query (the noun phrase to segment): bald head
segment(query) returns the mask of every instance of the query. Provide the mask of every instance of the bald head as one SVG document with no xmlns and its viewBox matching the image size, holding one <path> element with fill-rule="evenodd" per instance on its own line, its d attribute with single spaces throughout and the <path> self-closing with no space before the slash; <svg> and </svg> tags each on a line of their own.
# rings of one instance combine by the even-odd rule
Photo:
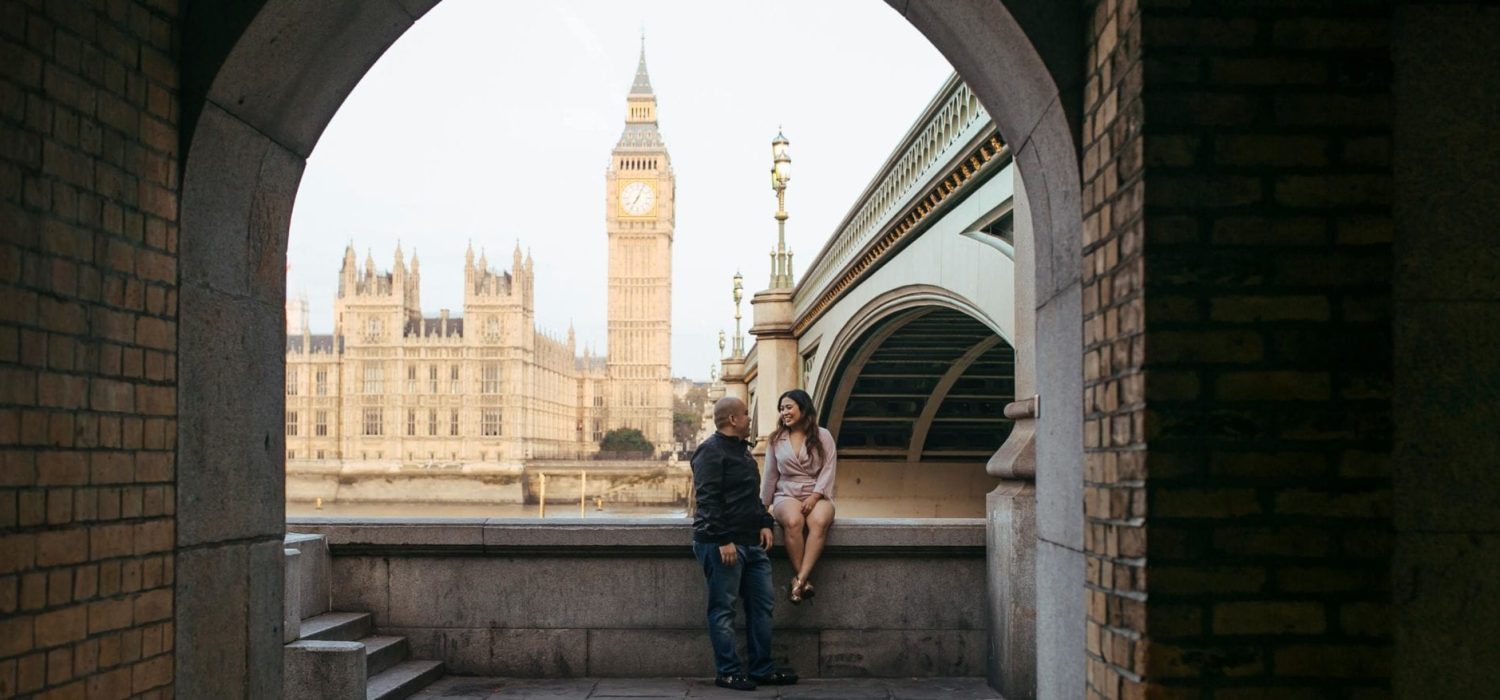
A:
<svg viewBox="0 0 1500 700">
<path fill-rule="evenodd" d="M 725 396 L 714 403 L 714 421 L 716 429 L 726 434 L 744 436 L 742 430 L 748 430 L 748 414 L 745 402 L 737 397 Z"/>
</svg>

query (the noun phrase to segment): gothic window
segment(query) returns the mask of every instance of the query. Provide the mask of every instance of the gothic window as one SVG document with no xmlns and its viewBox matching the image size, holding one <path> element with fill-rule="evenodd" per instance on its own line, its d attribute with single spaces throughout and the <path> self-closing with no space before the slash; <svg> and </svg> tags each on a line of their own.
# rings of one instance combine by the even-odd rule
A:
<svg viewBox="0 0 1500 700">
<path fill-rule="evenodd" d="M 460 436 L 460 415 L 458 409 L 451 410 L 450 427 L 450 436 Z"/>
<path fill-rule="evenodd" d="M 450 367 L 450 389 L 449 393 L 454 394 L 459 394 L 460 392 L 459 380 L 460 374 L 459 366 L 455 364 Z"/>
<path fill-rule="evenodd" d="M 378 363 L 367 363 L 364 368 L 364 394 L 378 394 L 383 393 L 383 367 Z"/>
<path fill-rule="evenodd" d="M 437 409 L 430 409 L 428 419 L 428 435 L 433 436 L 437 435 L 438 427 Z"/>
<path fill-rule="evenodd" d="M 438 393 L 438 386 L 439 382 L 438 377 L 438 369 L 436 365 L 431 365 L 429 368 L 429 393 L 435 394 Z"/>
<path fill-rule="evenodd" d="M 367 339 L 372 340 L 378 339 L 382 332 L 382 325 L 380 319 L 372 316 L 366 320 L 366 335 Z"/>
<path fill-rule="evenodd" d="M 482 435 L 488 437 L 496 437 L 501 435 L 501 409 L 484 409 L 482 417 Z"/>
<path fill-rule="evenodd" d="M 327 414 L 327 410 L 320 410 L 315 412 L 315 435 L 319 437 L 326 437 L 328 433 Z"/>
<path fill-rule="evenodd" d="M 406 434 L 409 436 L 415 436 L 416 432 L 416 409 L 408 409 L 407 422 L 407 429 Z"/>
<path fill-rule="evenodd" d="M 316 459 L 321 460 L 325 459 L 325 454 L 324 450 L 316 450 Z"/>
<path fill-rule="evenodd" d="M 492 341 L 498 341 L 501 334 L 500 320 L 496 317 L 488 317 L 485 322 L 485 327 L 484 334 L 486 339 Z"/>
<path fill-rule="evenodd" d="M 316 390 L 316 395 L 321 396 L 326 396 L 328 391 L 327 376 L 327 369 L 320 368 L 316 370 L 315 377 Z"/>
<path fill-rule="evenodd" d="M 286 375 L 286 394 L 289 396 L 296 396 L 298 393 L 298 370 L 295 368 L 288 368 Z"/>
<path fill-rule="evenodd" d="M 802 386 L 805 390 L 810 387 L 810 381 L 812 374 L 817 348 L 814 348 L 802 356 Z"/>
<path fill-rule="evenodd" d="M 408 366 L 407 379 L 407 393 L 412 394 L 416 393 L 417 389 L 417 369 L 415 365 Z"/>
<path fill-rule="evenodd" d="M 366 436 L 379 436 L 383 435 L 383 419 L 382 410 L 378 408 L 365 408 L 363 414 L 363 434 Z"/>
<path fill-rule="evenodd" d="M 501 389 L 501 376 L 499 363 L 484 363 L 482 373 L 481 394 L 499 394 Z"/>
<path fill-rule="evenodd" d="M 298 413 L 295 411 L 286 411 L 286 436 L 290 437 L 294 437 L 298 435 Z"/>
</svg>

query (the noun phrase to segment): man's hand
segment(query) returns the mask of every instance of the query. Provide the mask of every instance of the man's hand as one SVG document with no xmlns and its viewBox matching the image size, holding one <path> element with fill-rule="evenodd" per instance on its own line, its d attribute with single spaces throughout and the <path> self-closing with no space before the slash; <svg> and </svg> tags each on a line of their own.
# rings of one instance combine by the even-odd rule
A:
<svg viewBox="0 0 1500 700">
<path fill-rule="evenodd" d="M 720 545 L 719 550 L 722 563 L 727 566 L 733 566 L 737 565 L 737 550 L 736 545 L 732 543 Z"/>
<path fill-rule="evenodd" d="M 821 494 L 813 493 L 811 495 L 801 501 L 801 511 L 804 516 L 810 514 L 818 501 L 822 498 Z"/>
<path fill-rule="evenodd" d="M 761 547 L 767 552 L 771 550 L 773 543 L 773 531 L 769 528 L 763 528 L 759 531 Z"/>
</svg>

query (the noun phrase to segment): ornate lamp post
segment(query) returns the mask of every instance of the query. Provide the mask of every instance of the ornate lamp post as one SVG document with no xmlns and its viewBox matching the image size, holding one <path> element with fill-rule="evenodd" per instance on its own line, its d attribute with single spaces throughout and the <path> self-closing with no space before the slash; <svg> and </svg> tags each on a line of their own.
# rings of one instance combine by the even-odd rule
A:
<svg viewBox="0 0 1500 700">
<path fill-rule="evenodd" d="M 733 340 L 732 358 L 737 359 L 744 357 L 744 343 L 741 331 L 741 321 L 742 317 L 740 305 L 743 297 L 743 276 L 737 271 L 733 278 L 733 287 L 732 294 L 735 305 L 735 314 L 736 328 Z"/>
<path fill-rule="evenodd" d="M 789 140 L 779 131 L 771 144 L 773 159 L 771 174 L 772 187 L 777 195 L 777 210 L 774 216 L 778 223 L 778 240 L 776 249 L 771 255 L 772 268 L 770 289 L 792 288 L 793 284 L 792 275 L 792 253 L 787 249 L 785 241 L 785 222 L 788 217 L 785 207 L 785 191 L 790 178 Z"/>
</svg>

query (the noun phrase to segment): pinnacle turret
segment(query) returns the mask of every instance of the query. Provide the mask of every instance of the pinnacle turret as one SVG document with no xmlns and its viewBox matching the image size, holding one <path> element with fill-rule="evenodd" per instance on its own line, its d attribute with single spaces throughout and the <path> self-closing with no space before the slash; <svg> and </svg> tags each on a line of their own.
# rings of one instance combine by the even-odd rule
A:
<svg viewBox="0 0 1500 700">
<path fill-rule="evenodd" d="M 654 95 L 650 80 L 646 62 L 644 43 L 644 33 L 641 40 L 641 46 L 637 69 L 631 89 L 629 94 L 633 96 L 639 96 Z"/>
</svg>

